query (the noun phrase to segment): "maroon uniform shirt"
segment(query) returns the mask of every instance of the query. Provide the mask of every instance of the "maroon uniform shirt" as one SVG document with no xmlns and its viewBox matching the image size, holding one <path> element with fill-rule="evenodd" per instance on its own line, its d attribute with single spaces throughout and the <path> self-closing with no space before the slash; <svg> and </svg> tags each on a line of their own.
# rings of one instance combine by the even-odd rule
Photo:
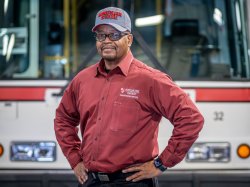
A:
<svg viewBox="0 0 250 187">
<path fill-rule="evenodd" d="M 202 128 L 203 124 L 203 117 L 187 95 L 165 74 L 148 66 L 134 58 L 130 51 L 118 66 L 107 74 L 104 69 L 104 60 L 83 70 L 75 77 L 65 91 L 60 104 L 56 111 L 55 126 L 55 131 L 58 142 L 64 154 L 73 168 L 82 160 L 85 167 L 92 171 L 113 172 L 137 163 L 141 163 L 154 159 L 158 154 L 158 146 L 157 139 L 159 122 L 163 116 L 170 120 L 174 127 L 173 133 L 168 143 L 168 145 L 161 154 L 160 157 L 164 165 L 168 167 L 172 167 L 183 159 L 189 148 L 197 138 L 199 132 Z M 80 123 L 81 141 L 77 135 L 77 127 Z"/>
</svg>

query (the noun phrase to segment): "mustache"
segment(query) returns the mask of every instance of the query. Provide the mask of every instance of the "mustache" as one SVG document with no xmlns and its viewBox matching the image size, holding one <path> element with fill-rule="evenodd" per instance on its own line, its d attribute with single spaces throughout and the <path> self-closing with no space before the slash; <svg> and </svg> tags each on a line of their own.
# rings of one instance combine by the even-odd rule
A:
<svg viewBox="0 0 250 187">
<path fill-rule="evenodd" d="M 116 46 L 109 44 L 105 44 L 101 45 L 100 49 L 101 47 L 101 50 L 106 49 L 116 49 Z"/>
</svg>

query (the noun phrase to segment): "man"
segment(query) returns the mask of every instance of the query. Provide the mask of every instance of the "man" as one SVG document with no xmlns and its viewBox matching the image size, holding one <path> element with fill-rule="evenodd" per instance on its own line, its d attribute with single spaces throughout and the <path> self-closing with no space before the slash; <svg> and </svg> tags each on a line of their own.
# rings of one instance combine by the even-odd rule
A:
<svg viewBox="0 0 250 187">
<path fill-rule="evenodd" d="M 155 177 L 159 175 L 169 167 L 173 167 L 182 160 L 190 147 L 197 138 L 203 124 L 203 117 L 187 95 L 165 74 L 148 66 L 134 58 L 130 50 L 133 40 L 131 32 L 131 22 L 129 16 L 124 10 L 113 7 L 109 7 L 99 11 L 96 16 L 95 25 L 92 30 L 95 34 L 97 51 L 102 58 L 98 63 L 83 70 L 74 78 L 66 90 L 56 112 L 55 125 L 55 133 L 62 150 L 69 162 L 81 186 L 87 187 L 94 186 L 147 186 L 156 186 Z M 174 127 L 173 133 L 166 147 L 159 156 L 157 139 L 158 133 L 158 126 L 162 116 L 170 120 Z M 82 140 L 78 137 L 76 128 L 80 125 Z"/>
</svg>

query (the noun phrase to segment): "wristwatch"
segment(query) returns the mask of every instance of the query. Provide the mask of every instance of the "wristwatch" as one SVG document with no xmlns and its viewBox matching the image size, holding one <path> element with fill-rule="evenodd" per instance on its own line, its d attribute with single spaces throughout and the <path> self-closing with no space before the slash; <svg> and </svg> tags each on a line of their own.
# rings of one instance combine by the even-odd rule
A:
<svg viewBox="0 0 250 187">
<path fill-rule="evenodd" d="M 154 162 L 154 166 L 159 169 L 163 172 L 168 169 L 167 168 L 167 167 L 163 165 L 163 164 L 159 157 L 155 159 Z"/>
</svg>

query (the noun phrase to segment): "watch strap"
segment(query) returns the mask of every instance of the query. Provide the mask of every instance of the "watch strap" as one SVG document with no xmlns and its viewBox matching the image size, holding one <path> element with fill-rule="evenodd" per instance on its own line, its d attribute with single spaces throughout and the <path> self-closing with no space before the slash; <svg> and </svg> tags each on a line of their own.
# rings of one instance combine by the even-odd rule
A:
<svg viewBox="0 0 250 187">
<path fill-rule="evenodd" d="M 163 164 L 160 158 L 158 156 L 154 161 L 154 166 L 159 169 L 163 172 L 168 169 L 167 168 L 167 167 L 163 165 Z"/>
</svg>

